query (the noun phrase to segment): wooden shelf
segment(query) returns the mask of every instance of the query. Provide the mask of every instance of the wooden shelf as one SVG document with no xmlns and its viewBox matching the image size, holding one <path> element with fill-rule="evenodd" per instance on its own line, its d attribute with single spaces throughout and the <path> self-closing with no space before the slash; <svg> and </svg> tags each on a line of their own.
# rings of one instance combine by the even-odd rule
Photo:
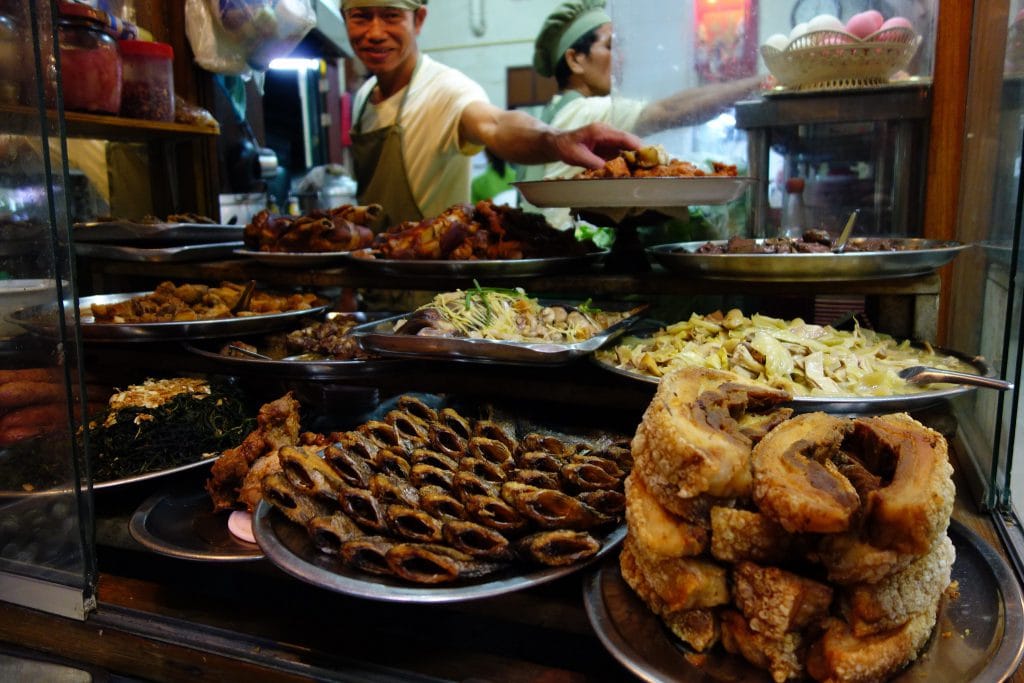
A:
<svg viewBox="0 0 1024 683">
<path fill-rule="evenodd" d="M 218 130 L 202 126 L 65 111 L 64 116 L 67 137 L 76 138 L 92 138 L 128 142 L 147 142 L 156 140 L 193 139 L 197 136 L 213 137 L 219 134 Z M 5 120 L 4 128 L 6 132 L 26 134 L 38 134 L 38 111 L 32 107 L 16 105 L 0 105 L 0 118 Z M 47 110 L 47 119 L 51 126 L 56 126 L 58 121 L 57 110 Z M 56 134 L 55 130 L 51 127 L 51 134 Z"/>
</svg>

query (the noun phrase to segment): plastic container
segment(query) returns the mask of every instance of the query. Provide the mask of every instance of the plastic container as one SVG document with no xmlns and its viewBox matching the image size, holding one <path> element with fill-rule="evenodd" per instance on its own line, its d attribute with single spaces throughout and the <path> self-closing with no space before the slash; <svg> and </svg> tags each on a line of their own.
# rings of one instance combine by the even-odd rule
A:
<svg viewBox="0 0 1024 683">
<path fill-rule="evenodd" d="M 173 121 L 175 117 L 173 72 L 173 47 L 164 43 L 135 40 L 121 40 L 119 44 L 123 64 L 121 110 L 121 116 L 162 121 Z"/>
<path fill-rule="evenodd" d="M 805 187 L 805 182 L 802 178 L 794 177 L 786 180 L 785 186 L 786 195 L 783 201 L 783 206 L 781 216 L 780 237 L 800 238 L 806 230 L 810 228 L 809 213 L 803 199 L 803 194 Z"/>
<path fill-rule="evenodd" d="M 62 92 L 65 110 L 118 114 L 121 107 L 122 62 L 117 43 L 106 31 L 108 22 L 106 14 L 89 6 L 70 2 L 59 2 L 59 37 Z"/>
</svg>

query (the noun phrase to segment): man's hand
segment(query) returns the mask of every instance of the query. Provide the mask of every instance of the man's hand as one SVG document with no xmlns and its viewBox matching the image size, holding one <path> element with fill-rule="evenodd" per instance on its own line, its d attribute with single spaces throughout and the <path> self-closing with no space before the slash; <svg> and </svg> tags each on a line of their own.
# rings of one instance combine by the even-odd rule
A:
<svg viewBox="0 0 1024 683">
<path fill-rule="evenodd" d="M 572 166 L 596 169 L 602 167 L 605 161 L 614 157 L 624 150 L 634 150 L 643 146 L 642 139 L 632 134 L 620 130 L 603 123 L 592 123 L 583 127 L 568 131 L 562 131 L 555 134 L 553 143 L 560 160 Z"/>
</svg>

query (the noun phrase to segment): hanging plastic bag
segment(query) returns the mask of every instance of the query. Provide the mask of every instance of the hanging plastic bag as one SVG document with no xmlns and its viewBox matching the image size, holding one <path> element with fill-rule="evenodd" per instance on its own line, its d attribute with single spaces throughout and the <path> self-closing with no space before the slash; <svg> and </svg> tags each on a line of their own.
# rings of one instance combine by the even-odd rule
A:
<svg viewBox="0 0 1024 683">
<path fill-rule="evenodd" d="M 266 71 L 272 59 L 289 55 L 316 23 L 316 15 L 310 0 L 186 0 L 185 15 L 187 36 L 198 64 L 208 71 L 229 75 L 244 75 L 251 70 Z"/>
</svg>

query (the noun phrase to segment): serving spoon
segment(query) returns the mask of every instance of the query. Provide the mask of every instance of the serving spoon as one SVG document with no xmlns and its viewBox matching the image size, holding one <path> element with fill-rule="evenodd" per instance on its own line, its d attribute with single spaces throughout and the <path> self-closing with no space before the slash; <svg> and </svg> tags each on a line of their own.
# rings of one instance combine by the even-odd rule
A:
<svg viewBox="0 0 1024 683">
<path fill-rule="evenodd" d="M 899 371 L 899 376 L 912 384 L 946 383 L 970 385 L 1003 390 L 1013 389 L 1014 385 L 1010 382 L 1001 379 L 925 366 L 910 366 Z"/>
<path fill-rule="evenodd" d="M 852 230 L 859 212 L 859 209 L 855 209 L 851 214 L 839 237 L 833 245 L 831 249 L 833 253 L 840 254 L 844 252 L 852 232 Z"/>
</svg>

